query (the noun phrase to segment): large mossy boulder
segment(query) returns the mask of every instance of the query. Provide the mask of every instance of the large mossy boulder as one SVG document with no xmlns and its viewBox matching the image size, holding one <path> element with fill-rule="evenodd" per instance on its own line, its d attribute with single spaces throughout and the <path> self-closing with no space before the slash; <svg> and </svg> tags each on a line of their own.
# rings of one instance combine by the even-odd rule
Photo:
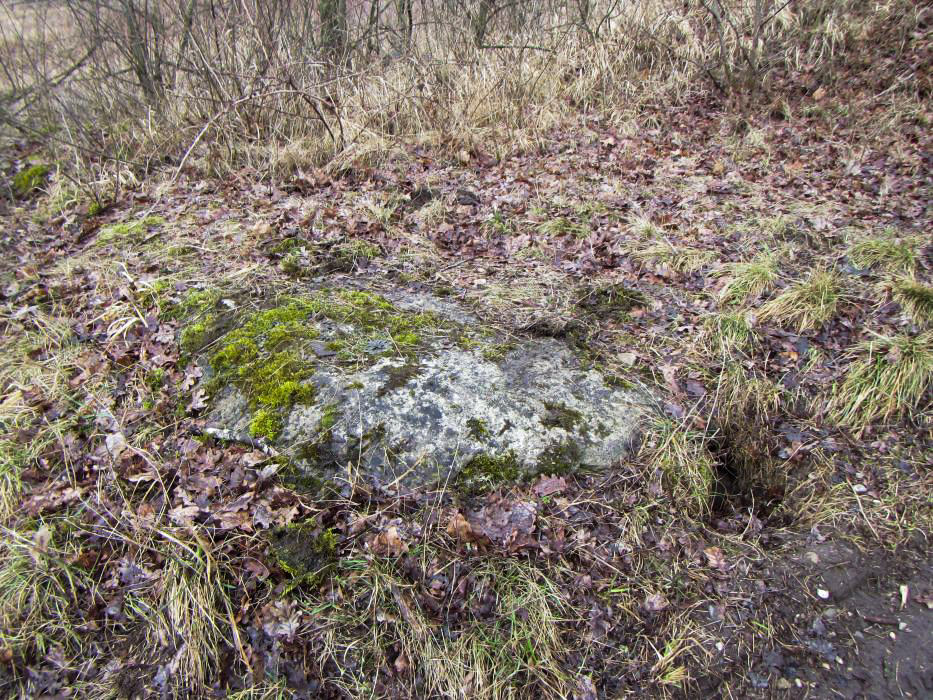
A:
<svg viewBox="0 0 933 700">
<path fill-rule="evenodd" d="M 211 422 L 217 430 L 270 443 L 312 478 L 345 479 L 351 473 L 371 483 L 412 488 L 445 485 L 473 494 L 542 473 L 563 473 L 581 468 L 604 469 L 626 456 L 637 436 L 644 411 L 642 394 L 583 366 L 569 346 L 554 338 L 505 339 L 478 324 L 459 307 L 431 297 L 388 299 L 368 292 L 322 290 L 238 317 L 219 338 L 210 328 L 217 323 L 209 316 L 191 327 L 211 343 L 204 356 L 213 373 L 214 398 Z"/>
</svg>

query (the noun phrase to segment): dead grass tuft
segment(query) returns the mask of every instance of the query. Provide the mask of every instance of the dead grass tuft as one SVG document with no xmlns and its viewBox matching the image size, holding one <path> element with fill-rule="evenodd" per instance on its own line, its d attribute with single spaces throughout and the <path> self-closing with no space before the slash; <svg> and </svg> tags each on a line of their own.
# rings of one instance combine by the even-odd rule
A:
<svg viewBox="0 0 933 700">
<path fill-rule="evenodd" d="M 705 320 L 705 327 L 703 337 L 705 346 L 716 356 L 723 357 L 730 357 L 737 352 L 749 352 L 755 340 L 755 333 L 746 315 L 742 313 L 712 313 Z"/>
<path fill-rule="evenodd" d="M 667 268 L 682 274 L 689 274 L 701 268 L 713 260 L 714 256 L 712 252 L 686 246 L 678 247 L 664 241 L 632 250 L 631 257 L 644 266 L 659 269 Z"/>
<path fill-rule="evenodd" d="M 76 629 L 75 615 L 83 606 L 83 592 L 91 588 L 91 582 L 80 568 L 68 562 L 75 558 L 78 551 L 67 535 L 57 532 L 57 528 L 41 522 L 30 528 L 22 526 L 16 530 L 4 528 L 0 552 L 0 645 L 18 655 L 33 653 L 44 655 L 54 646 L 63 645 L 70 647 L 80 641 Z M 61 522 L 61 528 L 67 528 L 67 523 Z"/>
<path fill-rule="evenodd" d="M 726 281 L 719 293 L 720 301 L 725 304 L 739 305 L 762 294 L 770 289 L 776 282 L 779 276 L 776 256 L 772 252 L 768 251 L 756 256 L 753 260 L 746 262 L 727 263 L 721 269 L 716 271 L 714 275 L 727 277 Z"/>
<path fill-rule="evenodd" d="M 914 271 L 917 266 L 919 243 L 916 239 L 909 238 L 905 239 L 897 237 L 896 232 L 889 230 L 886 236 L 866 240 L 855 244 L 849 249 L 848 256 L 856 268 L 869 269 L 879 268 L 889 272 L 902 273 L 909 273 Z"/>
<path fill-rule="evenodd" d="M 637 236 L 643 239 L 656 239 L 663 238 L 664 232 L 662 228 L 647 218 L 642 216 L 633 216 L 628 223 L 628 230 Z"/>
<path fill-rule="evenodd" d="M 564 696 L 571 690 L 569 674 L 563 670 L 570 652 L 560 630 L 571 610 L 557 584 L 542 571 L 528 563 L 494 556 L 469 570 L 468 598 L 463 602 L 466 610 L 494 605 L 494 614 L 479 619 L 468 615 L 455 630 L 442 630 L 423 612 L 408 591 L 411 585 L 388 561 L 341 560 L 340 589 L 347 601 L 336 606 L 312 598 L 305 606 L 322 611 L 318 614 L 326 629 L 320 664 L 337 663 L 348 670 L 334 684 L 355 697 L 367 690 L 373 670 L 385 662 L 385 653 L 393 647 L 402 651 L 394 666 L 404 669 L 411 692 L 430 697 L 470 697 L 496 699 L 528 696 L 532 692 L 553 697 Z M 362 595 L 366 603 L 359 606 L 352 598 Z"/>
<path fill-rule="evenodd" d="M 848 456 L 816 448 L 806 463 L 806 468 L 794 476 L 793 483 L 776 510 L 778 517 L 786 517 L 802 527 L 846 528 L 863 534 L 866 540 L 902 543 L 916 536 L 925 537 L 933 525 L 929 504 L 929 493 L 927 488 L 917 488 L 917 480 L 904 470 L 905 463 L 918 471 L 929 461 L 923 451 L 911 452 L 898 449 L 892 454 L 876 455 L 872 471 L 879 476 L 877 493 L 871 499 L 862 495 L 858 475 L 852 480 L 839 479 L 840 474 L 848 473 Z"/>
<path fill-rule="evenodd" d="M 567 235 L 580 239 L 584 239 L 589 236 L 591 232 L 589 228 L 586 224 L 574 221 L 566 217 L 559 217 L 547 220 L 538 226 L 538 230 L 541 234 L 554 237 L 558 236 Z"/>
<path fill-rule="evenodd" d="M 813 270 L 808 279 L 794 283 L 778 296 L 762 306 L 757 318 L 762 321 L 775 321 L 780 324 L 793 326 L 800 332 L 820 327 L 835 315 L 838 306 L 843 297 L 841 281 L 837 271 L 831 270 Z"/>
<path fill-rule="evenodd" d="M 782 388 L 766 378 L 750 375 L 740 363 L 728 362 L 718 375 L 714 410 L 723 456 L 736 481 L 738 488 L 744 493 L 766 492 L 772 494 L 782 492 L 786 476 L 777 469 L 776 462 L 772 456 L 773 439 L 771 435 L 773 423 L 781 408 Z"/>
<path fill-rule="evenodd" d="M 715 477 L 714 461 L 707 447 L 704 434 L 683 424 L 664 417 L 658 417 L 651 423 L 639 453 L 639 458 L 648 466 L 659 472 L 665 489 L 673 502 L 681 505 L 692 515 L 699 516 L 709 512 Z"/>
<path fill-rule="evenodd" d="M 901 305 L 915 323 L 922 326 L 933 324 L 933 286 L 926 285 L 912 278 L 903 278 L 893 282 L 893 297 L 896 302 Z"/>
<path fill-rule="evenodd" d="M 860 432 L 875 420 L 893 418 L 906 415 L 918 407 L 933 382 L 933 330 L 918 335 L 878 336 L 862 343 L 848 353 L 851 363 L 841 384 L 836 386 L 828 407 L 829 414 L 838 424 L 851 427 Z"/>
<path fill-rule="evenodd" d="M 166 615 L 158 620 L 167 626 L 159 630 L 159 635 L 165 639 L 177 641 L 178 680 L 183 687 L 199 687 L 209 681 L 216 669 L 219 657 L 219 647 L 223 639 L 221 623 L 223 617 L 220 601 L 223 591 L 221 584 L 210 564 L 206 552 L 193 550 L 171 561 L 163 571 L 162 589 L 159 601 Z"/>
</svg>

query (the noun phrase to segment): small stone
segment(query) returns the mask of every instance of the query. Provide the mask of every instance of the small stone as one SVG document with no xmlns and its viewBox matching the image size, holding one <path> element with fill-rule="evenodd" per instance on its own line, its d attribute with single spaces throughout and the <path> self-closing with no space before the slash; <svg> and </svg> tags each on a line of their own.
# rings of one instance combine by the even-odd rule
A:
<svg viewBox="0 0 933 700">
<path fill-rule="evenodd" d="M 853 484 L 853 491 L 858 494 L 862 494 L 867 492 L 867 487 L 863 484 Z"/>
<path fill-rule="evenodd" d="M 312 341 L 309 345 L 309 349 L 313 352 L 316 357 L 321 358 L 336 356 L 336 352 L 328 347 L 326 343 L 321 341 Z"/>
<path fill-rule="evenodd" d="M 781 690 L 789 690 L 792 686 L 791 682 L 784 678 L 780 678 L 776 683 L 776 687 Z"/>
<path fill-rule="evenodd" d="M 127 442 L 123 432 L 117 432 L 110 435 L 108 435 L 105 441 L 107 449 L 113 457 L 115 459 L 119 458 L 122 453 L 127 447 Z"/>
<path fill-rule="evenodd" d="M 828 600 L 830 596 L 830 592 L 825 589 L 817 589 L 816 593 L 819 598 L 824 600 Z"/>
</svg>

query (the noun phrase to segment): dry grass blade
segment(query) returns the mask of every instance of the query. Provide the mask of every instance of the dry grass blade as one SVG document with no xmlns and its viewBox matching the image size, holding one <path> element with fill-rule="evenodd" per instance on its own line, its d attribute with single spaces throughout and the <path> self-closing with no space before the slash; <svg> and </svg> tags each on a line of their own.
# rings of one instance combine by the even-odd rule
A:
<svg viewBox="0 0 933 700">
<path fill-rule="evenodd" d="M 672 501 L 682 505 L 693 515 L 701 515 L 709 511 L 715 476 L 713 458 L 706 446 L 704 434 L 670 419 L 659 417 L 651 424 L 639 453 L 639 458 L 644 460 L 646 464 L 660 471 L 663 483 Z"/>
<path fill-rule="evenodd" d="M 726 276 L 727 280 L 719 293 L 719 297 L 722 303 L 739 305 L 762 294 L 770 289 L 778 279 L 777 259 L 773 253 L 766 252 L 747 262 L 728 263 L 716 272 L 716 276 Z"/>
<path fill-rule="evenodd" d="M 688 274 L 701 268 L 713 260 L 714 256 L 712 252 L 690 247 L 676 247 L 666 242 L 660 242 L 633 250 L 631 257 L 644 266 L 665 267 L 683 274 Z"/>
<path fill-rule="evenodd" d="M 755 334 L 745 314 L 737 313 L 715 313 L 707 317 L 703 336 L 705 347 L 717 356 L 728 357 L 737 352 L 748 352 L 755 340 Z"/>
<path fill-rule="evenodd" d="M 880 268 L 890 272 L 910 273 L 915 270 L 918 260 L 918 241 L 911 239 L 901 239 L 891 236 L 883 238 L 876 238 L 859 242 L 850 248 L 848 255 L 854 265 L 862 269 Z"/>
<path fill-rule="evenodd" d="M 783 325 L 790 325 L 800 331 L 818 328 L 833 317 L 842 298 L 842 285 L 838 273 L 833 270 L 815 270 L 807 280 L 795 282 L 777 297 L 766 303 L 761 307 L 758 317 L 762 321 L 771 320 Z"/>
<path fill-rule="evenodd" d="M 933 382 L 933 330 L 916 336 L 900 335 L 892 337 L 881 336 L 861 344 L 850 353 L 852 360 L 842 384 L 837 387 L 828 407 L 830 415 L 840 424 L 862 431 L 874 420 L 892 418 L 904 415 L 917 408 Z"/>
<path fill-rule="evenodd" d="M 922 326 L 933 324 L 933 286 L 927 285 L 910 278 L 903 278 L 893 282 L 893 299 L 901 305 L 915 323 Z"/>
</svg>

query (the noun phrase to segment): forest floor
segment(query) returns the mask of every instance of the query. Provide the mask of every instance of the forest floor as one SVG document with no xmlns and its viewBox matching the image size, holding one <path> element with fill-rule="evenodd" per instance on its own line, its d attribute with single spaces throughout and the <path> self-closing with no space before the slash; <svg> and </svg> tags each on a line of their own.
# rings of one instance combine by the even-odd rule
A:
<svg viewBox="0 0 933 700">
<path fill-rule="evenodd" d="M 626 127 L 591 118 L 543 137 L 538 148 L 499 162 L 480 150 L 445 159 L 416 148 L 381 168 L 304 172 L 270 185 L 246 170 L 222 181 L 171 170 L 130 188 L 102 212 L 44 193 L 3 202 L 0 381 L 0 501 L 4 531 L 0 585 L 0 688 L 25 697 L 148 696 L 175 692 L 236 697 L 929 697 L 933 689 L 933 565 L 929 553 L 933 451 L 933 265 L 929 110 L 901 111 L 852 94 L 801 94 L 750 115 L 699 102 Z M 505 333 L 564 337 L 599 368 L 646 383 L 663 396 L 665 420 L 632 457 L 609 473 L 548 476 L 470 499 L 442 491 L 411 493 L 354 483 L 320 498 L 283 478 L 284 467 L 257 449 L 204 437 L 207 387 L 178 340 L 198 303 L 295 295 L 321 284 L 433 294 L 456 300 Z M 317 576 L 297 576 L 280 552 L 296 531 L 316 546 Z M 713 497 L 699 504 L 679 491 L 680 475 L 705 464 L 717 476 Z"/>
</svg>

